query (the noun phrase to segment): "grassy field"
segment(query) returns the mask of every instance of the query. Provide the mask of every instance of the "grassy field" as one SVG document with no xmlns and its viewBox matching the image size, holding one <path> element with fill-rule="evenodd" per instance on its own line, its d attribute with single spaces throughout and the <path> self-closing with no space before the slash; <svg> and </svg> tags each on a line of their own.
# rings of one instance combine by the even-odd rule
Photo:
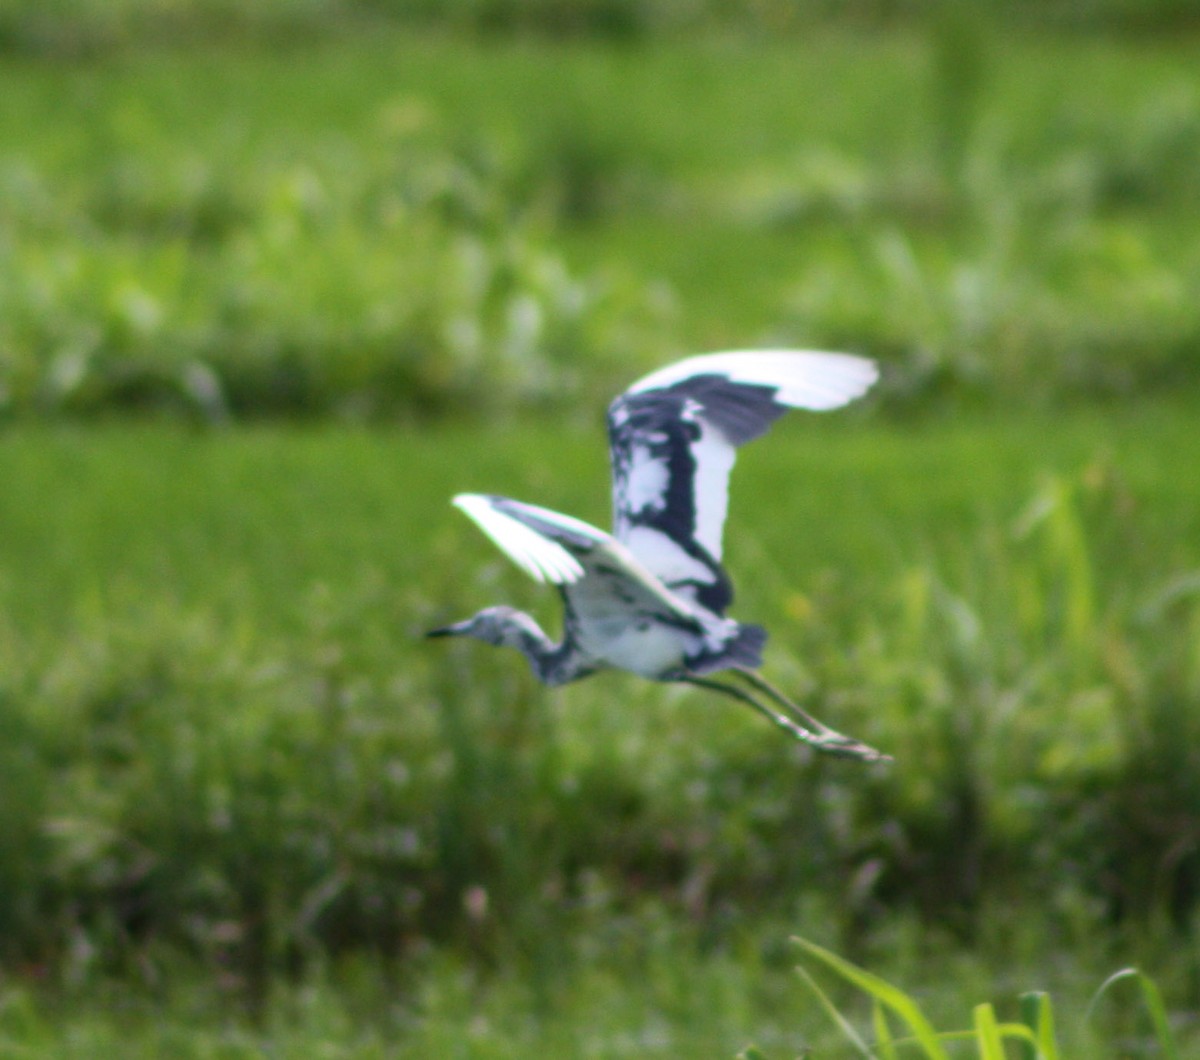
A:
<svg viewBox="0 0 1200 1060">
<path fill-rule="evenodd" d="M 456 646 L 447 653 L 415 638 L 421 629 L 499 599 L 546 606 L 444 503 L 455 488 L 494 488 L 602 519 L 604 471 L 598 430 L 516 429 L 483 454 L 472 428 L 412 432 L 261 428 L 211 434 L 165 427 L 22 429 L 0 446 L 7 556 L 3 579 L 5 739 L 7 942 L 11 964 L 79 1004 L 113 975 L 132 977 L 135 996 L 115 1026 L 106 1000 L 90 1018 L 117 1035 L 127 1017 L 151 1043 L 204 1023 L 217 994 L 270 1014 L 246 1041 L 372 1034 L 422 1050 L 477 1004 L 484 1050 L 594 1027 L 596 976 L 620 1014 L 594 1031 L 602 1055 L 624 1055 L 616 1039 L 657 1018 L 668 1052 L 751 1038 L 795 1047 L 814 1036 L 816 1012 L 789 973 L 788 933 L 800 930 L 918 982 L 938 979 L 933 1004 L 951 1015 L 999 991 L 1048 986 L 1078 1001 L 1119 965 L 1143 963 L 1182 1004 L 1198 955 L 1166 921 L 1175 889 L 1187 916 L 1189 860 L 1165 863 L 1163 850 L 1197 805 L 1191 761 L 1198 721 L 1184 699 L 1199 673 L 1195 592 L 1198 474 L 1167 473 L 1160 456 L 1188 444 L 1191 409 L 1157 402 L 1109 414 L 1017 415 L 911 426 L 856 419 L 787 425 L 738 470 L 730 554 L 741 588 L 739 611 L 776 629 L 769 671 L 819 704 L 819 712 L 897 755 L 895 768 L 867 771 L 811 760 L 746 711 L 609 675 L 550 695 L 536 690 L 516 659 Z M 615 997 L 620 966 L 635 958 L 657 969 L 637 999 Z M 181 1007 L 182 1027 L 145 1023 L 165 996 Z M 966 970 L 953 989 L 921 938 Z M 369 974 L 349 955 L 366 950 L 383 983 L 355 1001 Z M 313 1028 L 288 1021 L 309 990 L 318 998 Z M 764 525 L 747 508 L 760 495 L 786 496 Z M 289 965 L 320 985 L 276 985 L 274 970 Z M 1054 432 L 1054 451 L 1030 456 L 1030 441 Z"/>
<path fill-rule="evenodd" d="M 0 807 L 0 1052 L 39 1055 L 732 1055 L 753 1041 L 769 1055 L 857 1055 L 795 968 L 800 934 L 899 984 L 941 1029 L 965 1029 L 985 1000 L 1011 1021 L 1023 990 L 1050 990 L 1064 1056 L 1168 1055 L 1134 983 L 1119 982 L 1084 1020 L 1089 1000 L 1110 972 L 1136 964 L 1159 982 L 1181 1048 L 1200 1043 L 1200 464 L 1194 461 L 1200 270 L 1193 202 L 1200 165 L 1200 99 L 1192 39 L 1025 35 L 972 21 L 826 27 L 771 42 L 727 32 L 619 42 L 389 28 L 208 39 L 203 48 L 135 47 L 120 34 L 0 57 Z M 863 408 L 784 422 L 738 466 L 728 535 L 739 617 L 771 627 L 767 672 L 833 724 L 896 755 L 886 769 L 817 760 L 733 705 L 611 674 L 547 693 L 515 658 L 476 645 L 423 643 L 421 630 L 505 599 L 557 624 L 555 600 L 526 582 L 446 502 L 458 490 L 492 490 L 606 522 L 603 403 L 642 370 L 683 352 L 771 341 L 857 349 L 884 361 L 885 385 Z M 861 992 L 804 962 L 866 1038 L 880 1031 Z"/>
<path fill-rule="evenodd" d="M 1048 401 L 1061 394 L 1117 395 L 1189 385 L 1200 312 L 1200 264 L 1188 212 L 1200 169 L 1200 123 L 1187 41 L 1035 40 L 979 30 L 966 41 L 910 31 L 872 37 L 831 30 L 770 45 L 723 37 L 673 48 L 383 34 L 269 48 L 225 45 L 186 57 L 172 50 L 61 67 L 9 59 L 0 138 L 12 146 L 0 164 L 7 282 L 0 294 L 0 398 L 11 415 L 168 406 L 204 417 L 331 414 L 359 420 L 423 414 L 601 403 L 633 369 L 682 351 L 775 340 L 869 350 L 896 367 L 894 406 L 949 392 L 968 401 Z"/>
</svg>

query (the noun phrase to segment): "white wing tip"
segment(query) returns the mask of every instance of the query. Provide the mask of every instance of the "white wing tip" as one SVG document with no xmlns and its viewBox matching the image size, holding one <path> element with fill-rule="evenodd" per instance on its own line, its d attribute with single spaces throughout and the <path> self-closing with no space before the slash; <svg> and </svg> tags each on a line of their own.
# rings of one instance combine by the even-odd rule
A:
<svg viewBox="0 0 1200 1060">
<path fill-rule="evenodd" d="M 456 507 L 473 518 L 475 518 L 477 513 L 481 513 L 484 509 L 491 510 L 490 502 L 487 495 L 472 493 L 461 493 L 454 496 L 451 500 L 452 505 Z"/>
<path fill-rule="evenodd" d="M 876 361 L 856 354 L 814 350 L 762 349 L 758 350 L 732 350 L 689 357 L 653 372 L 633 384 L 627 392 L 634 393 L 668 387 L 697 375 L 722 374 L 734 383 L 778 387 L 778 400 L 786 404 L 817 411 L 838 408 L 863 395 L 880 377 Z"/>
<path fill-rule="evenodd" d="M 535 580 L 542 583 L 565 584 L 577 581 L 585 574 L 582 565 L 562 546 L 538 533 L 510 515 L 496 508 L 491 497 L 484 494 L 463 493 L 453 496 L 451 503 L 465 514 L 519 567 Z"/>
</svg>

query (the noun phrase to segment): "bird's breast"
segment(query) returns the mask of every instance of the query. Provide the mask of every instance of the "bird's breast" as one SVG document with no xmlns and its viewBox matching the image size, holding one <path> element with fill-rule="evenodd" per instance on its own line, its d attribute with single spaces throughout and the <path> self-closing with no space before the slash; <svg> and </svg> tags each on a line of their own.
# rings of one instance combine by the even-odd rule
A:
<svg viewBox="0 0 1200 1060">
<path fill-rule="evenodd" d="M 635 619 L 621 622 L 603 622 L 591 623 L 577 631 L 579 645 L 588 655 L 613 668 L 625 670 L 647 678 L 658 679 L 681 668 L 695 636 L 672 626 L 651 619 L 641 620 Z"/>
</svg>

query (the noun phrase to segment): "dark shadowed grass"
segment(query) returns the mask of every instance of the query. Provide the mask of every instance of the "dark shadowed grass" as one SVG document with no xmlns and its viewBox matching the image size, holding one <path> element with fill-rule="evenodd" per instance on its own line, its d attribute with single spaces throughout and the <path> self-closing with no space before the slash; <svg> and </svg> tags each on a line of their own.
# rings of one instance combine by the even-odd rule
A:
<svg viewBox="0 0 1200 1060">
<path fill-rule="evenodd" d="M 834 4 L 824 0 L 702 0 L 684 4 L 674 0 L 258 0 L 252 5 L 223 0 L 72 0 L 8 0 L 0 10 L 0 54 L 22 54 L 53 58 L 120 55 L 131 50 L 250 38 L 279 44 L 384 28 L 447 29 L 469 34 L 528 36 L 535 40 L 590 39 L 632 45 L 696 30 L 803 37 L 828 24 L 874 29 L 952 22 L 1096 34 L 1129 32 L 1162 36 L 1195 28 L 1197 15 L 1187 0 L 1024 0 L 999 7 L 982 2 L 947 4 L 917 0 L 858 0 Z"/>
</svg>

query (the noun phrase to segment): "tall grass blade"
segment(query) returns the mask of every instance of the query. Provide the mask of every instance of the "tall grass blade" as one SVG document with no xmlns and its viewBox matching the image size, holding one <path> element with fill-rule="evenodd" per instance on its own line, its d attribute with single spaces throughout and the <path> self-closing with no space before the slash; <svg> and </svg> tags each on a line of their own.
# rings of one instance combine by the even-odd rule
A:
<svg viewBox="0 0 1200 1060">
<path fill-rule="evenodd" d="M 872 1019 L 876 1042 L 876 1053 L 884 1060 L 897 1060 L 898 1056 L 894 1041 L 887 1021 L 886 1012 L 881 1002 L 875 998 L 872 1013 Z"/>
<path fill-rule="evenodd" d="M 896 987 L 825 949 L 803 938 L 792 937 L 806 952 L 892 1010 L 911 1028 L 914 1036 L 932 1060 L 946 1060 L 947 1055 L 940 1043 L 937 1033 L 913 1000 Z"/>
<path fill-rule="evenodd" d="M 1100 999 L 1118 983 L 1131 978 L 1138 981 L 1154 1030 L 1156 1039 L 1166 1060 L 1180 1060 L 1180 1054 L 1171 1031 L 1165 1005 L 1160 991 L 1156 983 L 1137 968 L 1129 967 L 1114 973 L 1099 987 L 1092 999 L 1085 1014 L 1085 1021 L 1090 1022 Z"/>
<path fill-rule="evenodd" d="M 981 1060 L 1005 1060 L 1004 1046 L 999 1030 L 993 1007 L 990 1003 L 981 1003 L 974 1007 L 974 1026 Z"/>
<path fill-rule="evenodd" d="M 842 1032 L 861 1055 L 871 1060 L 873 1054 L 870 1048 L 866 1045 L 850 1023 L 845 1018 L 811 975 L 803 967 L 797 966 L 796 970 L 816 996 L 819 1002 Z"/>
<path fill-rule="evenodd" d="M 1029 991 L 1020 996 L 1020 1010 L 1022 1022 L 1030 1029 L 1033 1036 L 1033 1042 L 1022 1041 L 1018 1045 L 1018 1053 L 1020 1060 L 1059 1060 L 1054 1027 L 1052 1004 L 1048 995 L 1041 991 Z"/>
</svg>

